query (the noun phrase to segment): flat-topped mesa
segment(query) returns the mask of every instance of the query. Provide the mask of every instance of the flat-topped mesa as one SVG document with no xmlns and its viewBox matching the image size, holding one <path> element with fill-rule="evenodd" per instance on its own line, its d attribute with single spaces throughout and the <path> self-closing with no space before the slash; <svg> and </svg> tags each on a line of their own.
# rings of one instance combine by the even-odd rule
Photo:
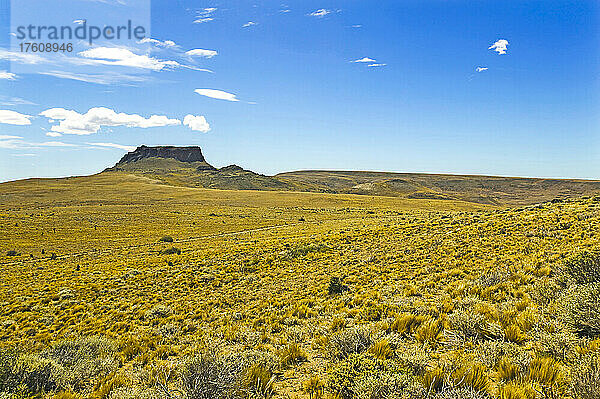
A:
<svg viewBox="0 0 600 399">
<path fill-rule="evenodd" d="M 206 162 L 200 147 L 196 146 L 181 147 L 171 146 L 162 146 L 150 147 L 143 145 L 135 150 L 124 155 L 117 165 L 121 165 L 138 161 L 145 158 L 169 158 L 177 160 L 181 162 Z"/>
</svg>

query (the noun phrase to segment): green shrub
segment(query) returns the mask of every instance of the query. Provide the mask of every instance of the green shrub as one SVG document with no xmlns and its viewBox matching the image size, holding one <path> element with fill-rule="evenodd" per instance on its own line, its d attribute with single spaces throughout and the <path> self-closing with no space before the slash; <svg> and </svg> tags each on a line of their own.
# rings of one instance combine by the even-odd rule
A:
<svg viewBox="0 0 600 399">
<path fill-rule="evenodd" d="M 567 325 L 571 327 L 581 336 L 595 337 L 600 335 L 600 283 L 591 283 L 583 285 L 575 285 L 566 290 L 561 300 L 561 309 L 559 313 L 560 320 Z"/>
<path fill-rule="evenodd" d="M 174 241 L 173 237 L 169 236 L 164 236 L 159 239 L 159 242 L 165 242 L 172 243 Z"/>
<path fill-rule="evenodd" d="M 161 254 L 170 255 L 176 254 L 179 255 L 181 254 L 181 249 L 174 247 L 170 247 L 161 251 Z"/>
<path fill-rule="evenodd" d="M 411 380 L 405 371 L 397 367 L 393 362 L 376 359 L 373 355 L 366 353 L 354 353 L 349 355 L 347 359 L 343 360 L 337 364 L 329 371 L 328 387 L 333 393 L 343 399 L 364 398 L 384 398 L 391 397 L 391 394 L 398 392 L 409 386 Z"/>
<path fill-rule="evenodd" d="M 577 284 L 600 283 L 600 250 L 594 250 L 592 251 L 582 251 L 568 258 L 563 264 L 562 271 L 566 276 Z"/>
<path fill-rule="evenodd" d="M 344 285 L 339 277 L 331 277 L 328 288 L 328 293 L 331 295 L 336 294 L 340 294 L 344 292 L 349 290 L 349 288 L 345 285 Z"/>
</svg>

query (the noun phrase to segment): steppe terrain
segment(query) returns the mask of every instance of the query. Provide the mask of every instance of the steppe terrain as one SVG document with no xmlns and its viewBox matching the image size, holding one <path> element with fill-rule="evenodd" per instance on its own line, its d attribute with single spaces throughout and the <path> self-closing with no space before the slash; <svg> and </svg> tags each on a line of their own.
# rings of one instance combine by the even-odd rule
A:
<svg viewBox="0 0 600 399">
<path fill-rule="evenodd" d="M 174 186 L 141 173 L 113 170 L 93 176 L 62 179 L 33 179 L 0 184 L 0 390 L 2 398 L 48 397 L 65 398 L 328 398 L 599 398 L 600 372 L 597 358 L 600 353 L 600 196 L 578 196 L 525 205 L 483 203 L 466 199 L 318 193 L 283 190 L 222 190 Z M 298 181 L 307 174 L 283 175 Z"/>
</svg>

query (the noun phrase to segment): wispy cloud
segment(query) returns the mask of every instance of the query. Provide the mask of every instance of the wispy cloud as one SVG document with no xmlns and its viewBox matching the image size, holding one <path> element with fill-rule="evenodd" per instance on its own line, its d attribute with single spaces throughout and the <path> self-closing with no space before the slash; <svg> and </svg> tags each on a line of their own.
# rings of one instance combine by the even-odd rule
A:
<svg viewBox="0 0 600 399">
<path fill-rule="evenodd" d="M 236 102 L 239 101 L 237 98 L 235 94 L 229 93 L 224 91 L 212 89 L 197 89 L 193 91 L 203 96 L 209 97 L 210 98 L 223 100 Z"/>
<path fill-rule="evenodd" d="M 36 54 L 30 53 L 13 52 L 0 48 L 0 59 L 25 64 L 38 64 L 44 62 L 44 58 Z"/>
<path fill-rule="evenodd" d="M 363 26 L 360 24 L 356 24 L 354 25 L 350 26 L 353 28 L 360 28 Z"/>
<path fill-rule="evenodd" d="M 80 52 L 79 55 L 87 59 L 91 62 L 106 65 L 122 66 L 145 69 L 156 71 L 182 66 L 177 61 L 167 60 L 162 60 L 146 55 L 140 55 L 133 53 L 130 49 L 115 47 L 97 47 Z"/>
<path fill-rule="evenodd" d="M 327 9 L 319 9 L 307 15 L 314 17 L 321 18 L 329 14 L 331 14 L 332 11 Z"/>
<path fill-rule="evenodd" d="M 17 125 L 30 125 L 31 123 L 30 118 L 33 118 L 33 116 L 22 114 L 18 112 L 9 110 L 0 110 L 0 123 L 6 124 Z"/>
<path fill-rule="evenodd" d="M 214 50 L 202 49 L 192 49 L 190 50 L 185 52 L 186 55 L 191 56 L 195 56 L 207 58 L 211 58 L 218 55 L 218 52 Z"/>
<path fill-rule="evenodd" d="M 489 69 L 488 67 L 477 67 L 476 70 L 476 72 L 481 72 L 485 71 Z"/>
<path fill-rule="evenodd" d="M 368 57 L 363 57 L 363 58 L 351 61 L 351 62 L 356 63 L 372 63 L 376 62 L 376 60 Z"/>
<path fill-rule="evenodd" d="M 63 134 L 87 135 L 97 133 L 104 126 L 120 126 L 144 128 L 180 125 L 181 121 L 177 119 L 171 119 L 163 115 L 152 115 L 148 119 L 136 114 L 117 113 L 111 109 L 103 107 L 90 108 L 85 114 L 81 114 L 75 111 L 62 108 L 51 108 L 40 113 L 40 115 L 47 117 L 52 124 L 55 121 L 60 121 L 59 124 L 51 127 L 51 131 Z"/>
<path fill-rule="evenodd" d="M 4 70 L 0 70 L 0 79 L 7 80 L 15 80 L 17 76 L 16 74 Z"/>
<path fill-rule="evenodd" d="M 24 148 L 28 149 L 33 148 L 56 147 L 76 147 L 78 145 L 61 142 L 56 141 L 40 142 L 31 142 L 25 141 L 21 139 L 10 139 L 6 140 L 0 139 L 0 148 L 7 149 L 19 149 Z"/>
<path fill-rule="evenodd" d="M 9 135 L 0 135 L 0 140 L 18 139 L 22 139 L 24 137 L 19 136 Z"/>
<path fill-rule="evenodd" d="M 131 146 L 123 145 L 107 142 L 99 142 L 89 143 L 89 142 L 85 144 L 98 147 L 113 148 L 118 149 L 126 151 L 133 151 L 137 148 L 135 146 Z"/>
<path fill-rule="evenodd" d="M 212 8 L 205 8 L 197 13 L 196 19 L 192 22 L 195 23 L 202 23 L 209 22 L 214 20 L 213 15 L 216 10 L 217 12 L 217 8 L 216 8 L 210 7 Z"/>
<path fill-rule="evenodd" d="M 25 105 L 36 105 L 36 104 L 30 101 L 17 97 L 12 97 L 0 95 L 0 105 L 8 106 Z"/>
<path fill-rule="evenodd" d="M 253 21 L 250 21 L 241 26 L 244 27 L 244 28 L 253 26 L 257 25 L 257 23 Z"/>
<path fill-rule="evenodd" d="M 503 39 L 499 39 L 487 49 L 495 51 L 500 55 L 502 55 L 507 53 L 507 47 L 509 44 L 508 40 Z"/>
<path fill-rule="evenodd" d="M 84 19 L 76 19 L 78 20 L 73 20 L 73 24 L 82 25 L 87 21 Z"/>
<path fill-rule="evenodd" d="M 149 38 L 145 38 L 141 40 L 137 43 L 150 43 L 156 46 L 161 47 L 169 48 L 172 47 L 177 47 L 177 45 L 174 41 L 168 40 L 162 41 L 157 39 Z"/>
<path fill-rule="evenodd" d="M 199 115 L 197 116 L 189 114 L 184 117 L 183 124 L 191 129 L 195 131 L 199 131 L 203 133 L 207 133 L 210 129 L 210 125 L 206 120 L 204 116 Z"/>
<path fill-rule="evenodd" d="M 374 64 L 369 64 L 368 67 L 383 67 L 388 65 L 385 63 L 372 63 Z"/>
<path fill-rule="evenodd" d="M 142 75 L 137 75 L 118 73 L 108 72 L 108 71 L 101 74 L 93 74 L 77 73 L 62 71 L 49 71 L 47 72 L 39 72 L 39 74 L 51 76 L 59 78 L 106 85 L 119 83 L 120 84 L 129 84 L 146 81 L 150 78 L 150 76 Z"/>
</svg>

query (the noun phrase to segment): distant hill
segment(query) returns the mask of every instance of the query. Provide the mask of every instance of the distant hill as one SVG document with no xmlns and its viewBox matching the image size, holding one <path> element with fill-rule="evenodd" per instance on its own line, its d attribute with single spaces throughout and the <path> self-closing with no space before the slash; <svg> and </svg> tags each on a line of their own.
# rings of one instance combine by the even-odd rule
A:
<svg viewBox="0 0 600 399">
<path fill-rule="evenodd" d="M 103 173 L 118 172 L 126 172 L 147 177 L 177 186 L 198 187 L 220 189 L 255 190 L 280 190 L 287 191 L 292 189 L 291 185 L 276 178 L 255 173 L 244 169 L 236 165 L 231 165 L 218 169 L 207 163 L 199 147 L 173 147 L 169 146 L 153 147 L 141 146 L 134 151 L 126 154 L 114 167 L 106 169 Z"/>
<path fill-rule="evenodd" d="M 113 173 L 118 172 L 135 174 L 161 181 L 169 185 L 221 189 L 295 191 L 387 196 L 417 199 L 461 200 L 475 203 L 499 205 L 525 205 L 553 200 L 600 194 L 600 181 L 565 179 L 553 179 L 458 175 L 351 171 L 301 171 L 281 173 L 274 176 L 263 175 L 232 165 L 218 169 L 209 164 L 204 157 L 200 147 L 152 147 L 142 146 L 127 154 L 112 168 L 106 169 L 103 173 Z"/>
</svg>

